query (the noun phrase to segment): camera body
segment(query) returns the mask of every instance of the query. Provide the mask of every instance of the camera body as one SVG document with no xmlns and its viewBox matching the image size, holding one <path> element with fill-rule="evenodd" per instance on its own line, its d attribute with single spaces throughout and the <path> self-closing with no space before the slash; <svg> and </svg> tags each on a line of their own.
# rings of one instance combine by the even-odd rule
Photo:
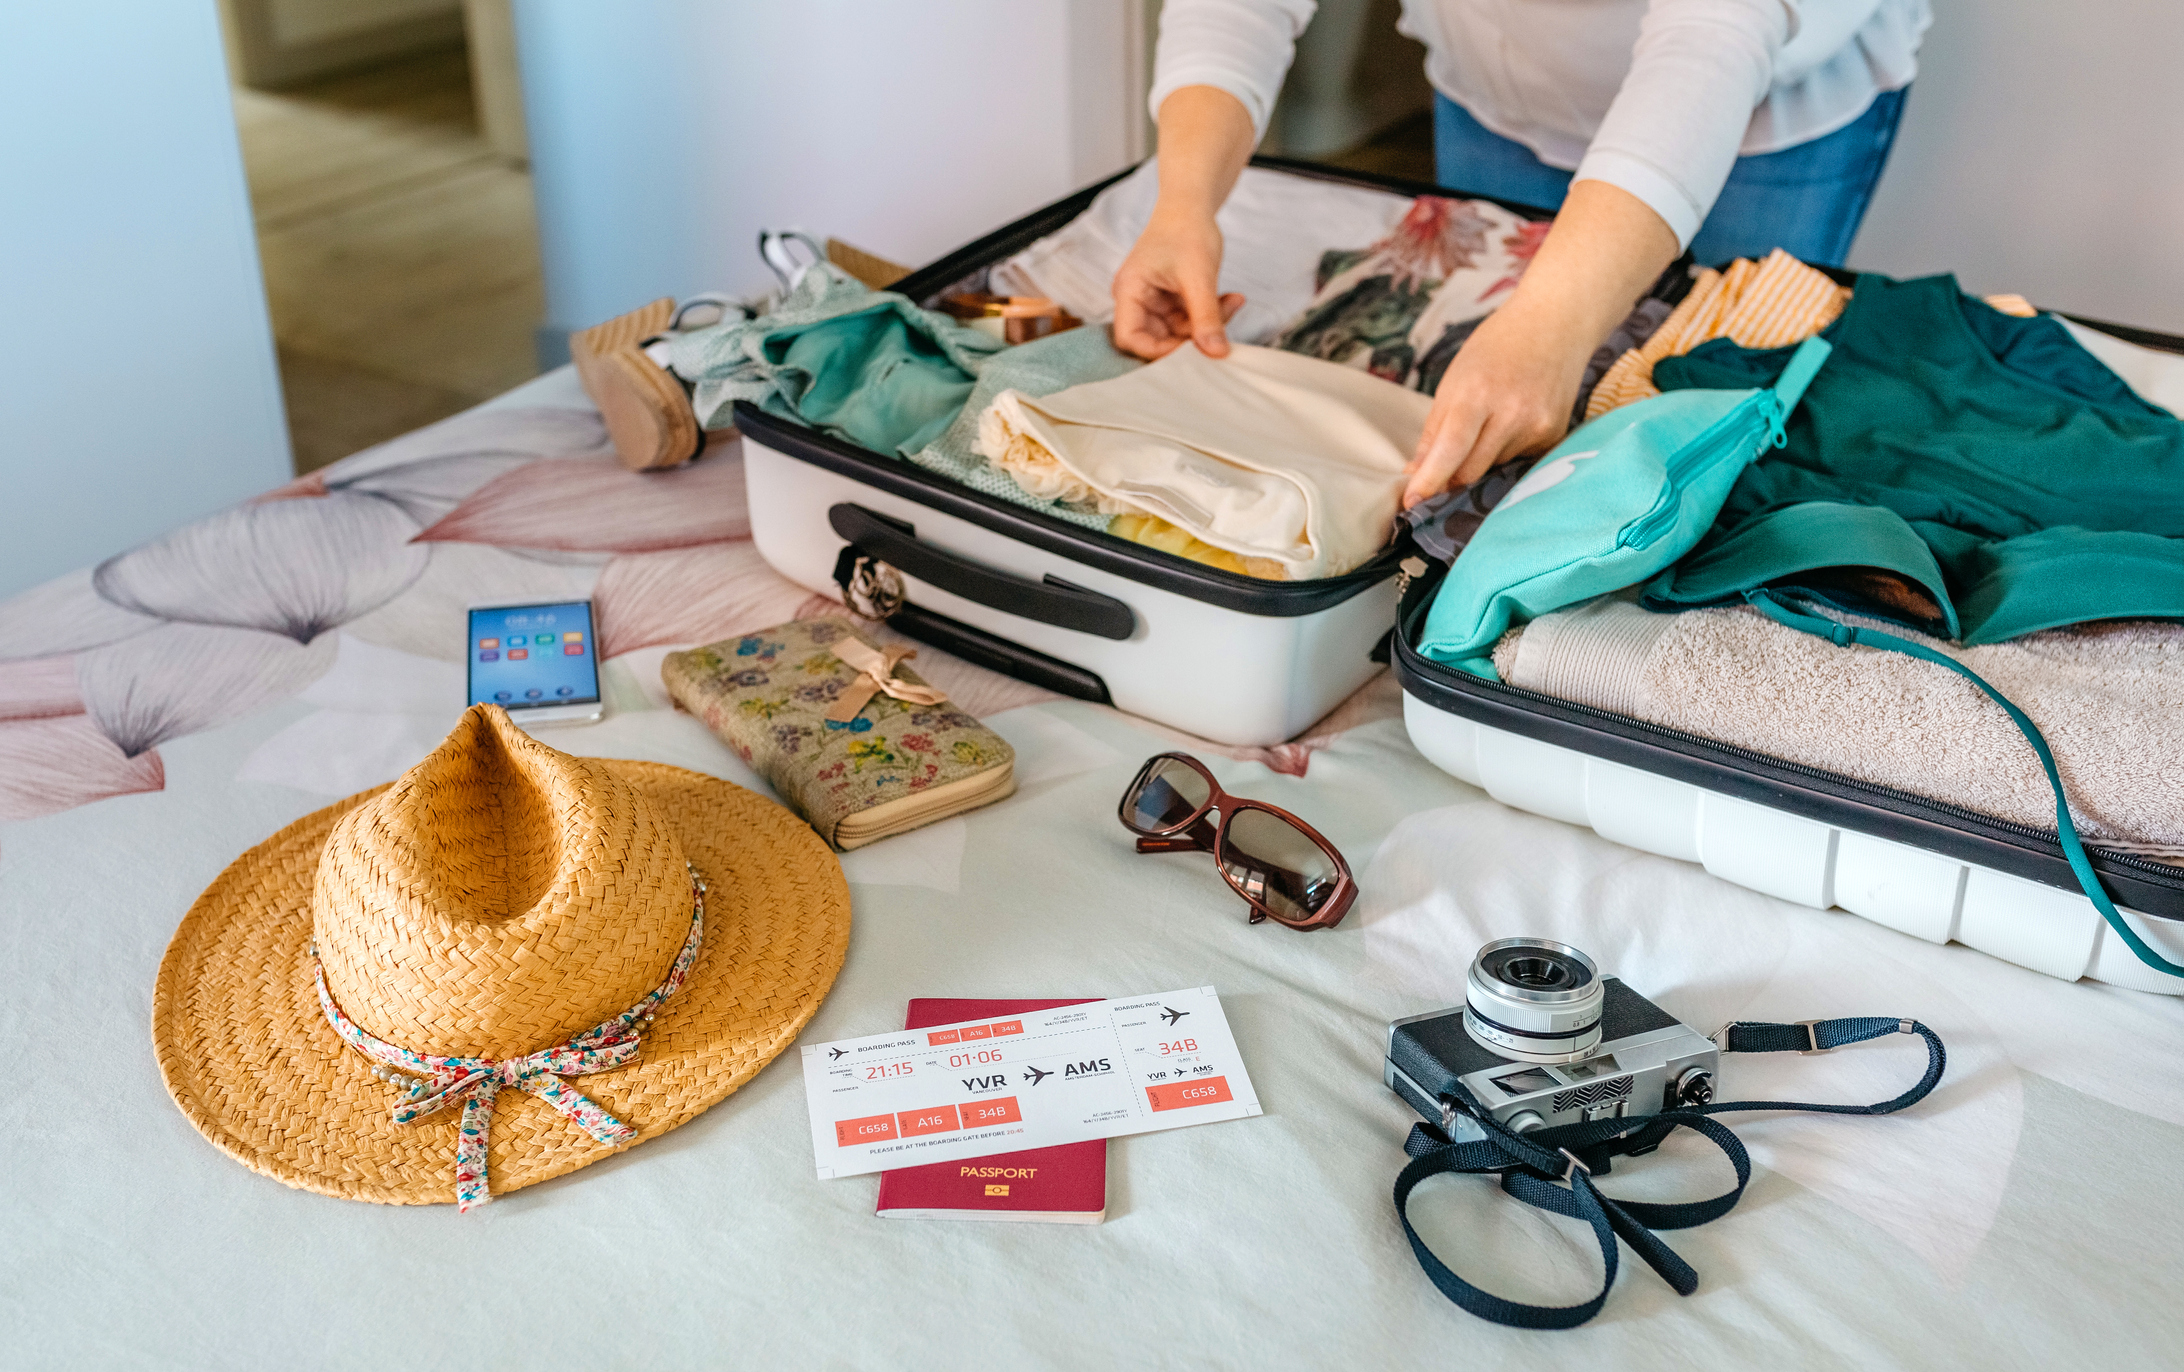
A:
<svg viewBox="0 0 2184 1372">
<path fill-rule="evenodd" d="M 1473 964 L 1467 1005 L 1403 1018 L 1389 1025 L 1384 1071 L 1384 1083 L 1458 1143 L 1485 1137 L 1477 1123 L 1443 1105 L 1452 1083 L 1461 1082 L 1499 1124 L 1516 1133 L 1611 1117 L 1650 1115 L 1712 1100 L 1720 1053 L 1714 1043 L 1614 977 L 1599 977 L 1582 952 L 1543 940 L 1510 939 L 1487 945 Z"/>
</svg>

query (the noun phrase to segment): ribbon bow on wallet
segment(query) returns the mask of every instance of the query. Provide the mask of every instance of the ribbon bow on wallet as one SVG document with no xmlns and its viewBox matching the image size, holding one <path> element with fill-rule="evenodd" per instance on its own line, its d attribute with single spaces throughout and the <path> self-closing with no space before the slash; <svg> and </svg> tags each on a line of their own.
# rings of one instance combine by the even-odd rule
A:
<svg viewBox="0 0 2184 1372">
<path fill-rule="evenodd" d="M 948 701 L 946 693 L 932 686 L 895 679 L 894 673 L 901 661 L 915 656 L 915 650 L 897 645 L 876 649 L 851 636 L 832 646 L 833 654 L 860 673 L 842 691 L 833 710 L 825 717 L 832 722 L 845 724 L 854 719 L 874 695 L 882 693 L 909 704 L 938 705 Z"/>
</svg>

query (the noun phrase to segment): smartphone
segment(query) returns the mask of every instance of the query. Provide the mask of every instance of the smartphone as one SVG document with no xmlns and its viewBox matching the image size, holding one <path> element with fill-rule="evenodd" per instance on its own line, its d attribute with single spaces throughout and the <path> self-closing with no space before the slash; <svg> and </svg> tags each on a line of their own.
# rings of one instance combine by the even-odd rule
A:
<svg viewBox="0 0 2184 1372">
<path fill-rule="evenodd" d="M 490 703 L 502 706 L 518 724 L 598 721 L 602 713 L 593 611 L 590 600 L 534 604 L 470 607 L 468 618 L 467 673 L 470 704 Z"/>
</svg>

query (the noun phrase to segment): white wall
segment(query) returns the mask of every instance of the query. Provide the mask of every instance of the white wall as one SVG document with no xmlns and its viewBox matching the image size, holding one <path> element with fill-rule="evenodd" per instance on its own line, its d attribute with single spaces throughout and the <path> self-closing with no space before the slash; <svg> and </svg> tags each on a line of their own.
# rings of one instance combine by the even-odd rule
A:
<svg viewBox="0 0 2184 1372">
<path fill-rule="evenodd" d="M 2184 5 L 2175 0 L 1933 0 L 1935 23 L 1925 41 L 1896 149 L 1852 256 L 1853 265 L 1901 276 L 1951 270 L 1974 292 L 2015 291 L 2042 306 L 2184 334 Z"/>
<path fill-rule="evenodd" d="M 70 0 L 11 9 L 0 49 L 0 597 L 106 556 L 289 478 L 291 470 L 270 330 L 215 10 L 211 0 Z"/>
<path fill-rule="evenodd" d="M 707 0 L 516 0 L 516 21 L 552 331 L 585 327 L 659 297 L 711 290 L 758 292 L 773 284 L 753 250 L 761 228 L 803 227 L 910 265 L 924 262 L 1132 161 L 1144 121 L 1131 106 L 1142 85 L 1135 7 L 1108 0 L 954 0 L 935 6 L 891 0 L 800 0 L 794 4 L 720 4 Z"/>
</svg>

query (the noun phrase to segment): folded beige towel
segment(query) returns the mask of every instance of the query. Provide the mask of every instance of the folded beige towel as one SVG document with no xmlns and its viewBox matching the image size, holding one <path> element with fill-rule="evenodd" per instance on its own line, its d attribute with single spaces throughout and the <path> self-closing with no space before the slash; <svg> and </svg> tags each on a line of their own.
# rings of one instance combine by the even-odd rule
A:
<svg viewBox="0 0 2184 1372">
<path fill-rule="evenodd" d="M 1215 548 L 1275 566 L 1291 581 L 1340 575 L 1370 560 L 1389 540 L 1405 475 L 1431 405 L 1431 398 L 1362 371 L 1280 350 L 1237 345 L 1226 359 L 1211 360 L 1189 343 L 1158 361 L 1114 379 L 1079 385 L 1039 399 L 1003 390 L 981 417 L 976 450 L 1033 494 L 1088 503 L 1110 513 L 1143 512 L 1167 521 Z"/>
<path fill-rule="evenodd" d="M 1656 616 L 1622 600 L 1604 598 L 1511 631 L 1495 648 L 1496 671 L 1514 685 L 2049 831 L 2054 828 L 2053 792 L 2029 745 L 2004 713 L 1971 684 L 1943 667 L 1884 650 L 1840 647 L 1740 607 Z M 2184 857 L 2184 623 L 2115 620 L 2046 632 L 2001 644 L 1965 649 L 1888 624 L 1877 627 L 1949 653 L 2009 697 L 2042 731 L 2054 754 L 2082 836 L 2103 846 L 2170 858 Z"/>
</svg>

